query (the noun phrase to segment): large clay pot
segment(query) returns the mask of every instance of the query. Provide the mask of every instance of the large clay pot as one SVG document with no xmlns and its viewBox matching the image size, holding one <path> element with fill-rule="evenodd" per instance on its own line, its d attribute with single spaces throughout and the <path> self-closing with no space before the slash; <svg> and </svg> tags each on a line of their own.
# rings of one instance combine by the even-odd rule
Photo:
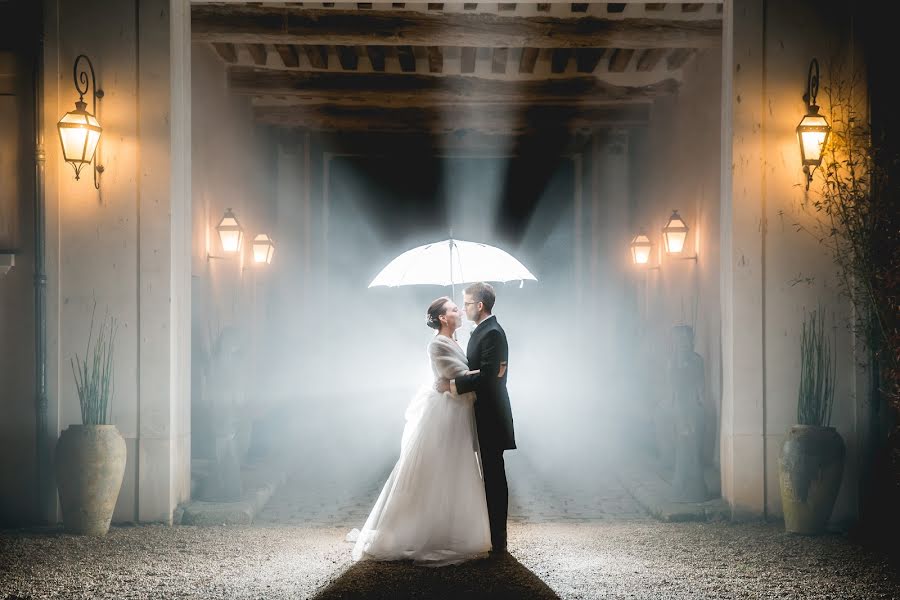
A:
<svg viewBox="0 0 900 600">
<path fill-rule="evenodd" d="M 779 462 L 780 487 L 786 530 L 792 533 L 814 535 L 824 532 L 829 519 L 842 481 L 845 453 L 844 441 L 834 428 L 803 425 L 796 425 L 791 427 L 783 444 Z"/>
<path fill-rule="evenodd" d="M 70 425 L 61 435 L 56 446 L 56 473 L 64 525 L 67 531 L 77 534 L 101 536 L 107 533 L 123 479 L 126 459 L 125 441 L 114 425 Z"/>
</svg>

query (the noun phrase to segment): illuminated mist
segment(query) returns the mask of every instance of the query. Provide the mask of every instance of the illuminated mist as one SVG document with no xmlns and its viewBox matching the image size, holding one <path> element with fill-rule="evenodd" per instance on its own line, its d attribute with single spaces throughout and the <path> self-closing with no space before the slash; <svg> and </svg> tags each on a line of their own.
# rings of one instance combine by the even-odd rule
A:
<svg viewBox="0 0 900 600">
<path fill-rule="evenodd" d="M 584 479 L 586 471 L 608 468 L 619 439 L 633 437 L 635 432 L 622 432 L 630 394 L 625 383 L 636 375 L 623 367 L 629 353 L 614 340 L 621 332 L 596 333 L 602 314 L 627 326 L 629 307 L 604 305 L 601 298 L 582 297 L 579 314 L 575 280 L 576 232 L 575 205 L 576 177 L 585 177 L 572 158 L 563 157 L 550 145 L 551 162 L 534 156 L 536 149 L 525 149 L 524 159 L 464 155 L 384 157 L 334 156 L 328 165 L 326 229 L 314 232 L 314 250 L 325 259 L 312 265 L 312 274 L 300 282 L 300 258 L 281 248 L 271 278 L 289 280 L 269 301 L 274 326 L 266 350 L 266 392 L 275 407 L 267 433 L 284 454 L 347 486 L 381 479 L 398 456 L 406 406 L 418 387 L 432 381 L 425 349 L 434 332 L 425 326 L 425 309 L 435 297 L 451 294 L 449 288 L 426 286 L 367 289 L 372 279 L 391 259 L 414 246 L 446 239 L 451 229 L 455 238 L 497 245 L 515 256 L 538 277 L 538 282 L 495 284 L 498 296 L 494 312 L 507 332 L 511 348 L 509 386 L 519 450 L 507 453 L 507 464 L 522 460 L 562 486 L 568 476 Z M 455 300 L 461 304 L 462 286 L 457 287 Z M 279 231 L 280 240 L 293 233 Z M 305 301 L 310 311 L 298 310 Z M 468 334 L 459 335 L 464 346 Z"/>
</svg>

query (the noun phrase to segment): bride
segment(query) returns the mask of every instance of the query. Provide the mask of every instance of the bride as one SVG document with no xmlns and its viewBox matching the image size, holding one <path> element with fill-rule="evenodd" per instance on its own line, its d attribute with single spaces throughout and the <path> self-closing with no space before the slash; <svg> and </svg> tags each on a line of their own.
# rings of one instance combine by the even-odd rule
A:
<svg viewBox="0 0 900 600">
<path fill-rule="evenodd" d="M 478 450 L 473 408 L 474 392 L 455 396 L 448 392 L 440 393 L 429 386 L 421 389 L 407 408 L 400 455 L 361 532 L 354 529 L 348 536 L 348 541 L 355 541 L 352 560 L 412 560 L 421 565 L 439 566 L 457 563 L 486 554 L 491 548 L 489 525 L 484 486 L 476 456 Z M 428 353 L 435 378 L 452 379 L 467 372 L 468 366 L 465 354 L 453 338 L 462 321 L 460 310 L 450 298 L 442 297 L 433 302 L 427 312 L 427 325 L 438 332 L 428 346 Z"/>
</svg>

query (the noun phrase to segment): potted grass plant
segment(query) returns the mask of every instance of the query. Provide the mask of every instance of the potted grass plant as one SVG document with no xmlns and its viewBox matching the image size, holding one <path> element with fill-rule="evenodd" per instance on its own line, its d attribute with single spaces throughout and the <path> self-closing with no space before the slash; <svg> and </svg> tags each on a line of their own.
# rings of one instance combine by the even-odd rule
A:
<svg viewBox="0 0 900 600">
<path fill-rule="evenodd" d="M 792 426 L 786 436 L 779 459 L 780 490 L 786 530 L 792 533 L 813 535 L 825 532 L 842 480 L 846 445 L 839 433 L 830 425 L 834 396 L 836 364 L 831 345 L 825 331 L 824 311 L 820 308 L 805 317 L 801 334 L 801 368 L 797 412 L 798 424 Z"/>
<path fill-rule="evenodd" d="M 75 380 L 81 411 L 82 423 L 69 425 L 62 433 L 56 445 L 56 475 L 65 529 L 70 533 L 101 536 L 107 533 L 123 479 L 126 459 L 125 441 L 115 425 L 110 424 L 110 409 L 113 395 L 114 351 L 117 321 L 105 315 L 94 338 L 96 303 L 92 311 L 90 329 L 83 359 L 76 354 L 70 362 Z"/>
</svg>

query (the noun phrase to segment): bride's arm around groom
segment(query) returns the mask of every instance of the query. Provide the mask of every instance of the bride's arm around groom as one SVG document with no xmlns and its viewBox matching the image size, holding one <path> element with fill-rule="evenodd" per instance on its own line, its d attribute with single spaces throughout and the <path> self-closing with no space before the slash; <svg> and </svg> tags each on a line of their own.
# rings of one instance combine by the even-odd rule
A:
<svg viewBox="0 0 900 600">
<path fill-rule="evenodd" d="M 455 394 L 461 394 L 474 391 L 477 397 L 485 398 L 496 394 L 496 389 L 500 384 L 502 364 L 502 333 L 498 330 L 493 329 L 484 333 L 479 341 L 480 351 L 480 360 L 478 365 L 469 365 L 474 370 L 460 375 L 450 381 L 451 391 Z"/>
</svg>

